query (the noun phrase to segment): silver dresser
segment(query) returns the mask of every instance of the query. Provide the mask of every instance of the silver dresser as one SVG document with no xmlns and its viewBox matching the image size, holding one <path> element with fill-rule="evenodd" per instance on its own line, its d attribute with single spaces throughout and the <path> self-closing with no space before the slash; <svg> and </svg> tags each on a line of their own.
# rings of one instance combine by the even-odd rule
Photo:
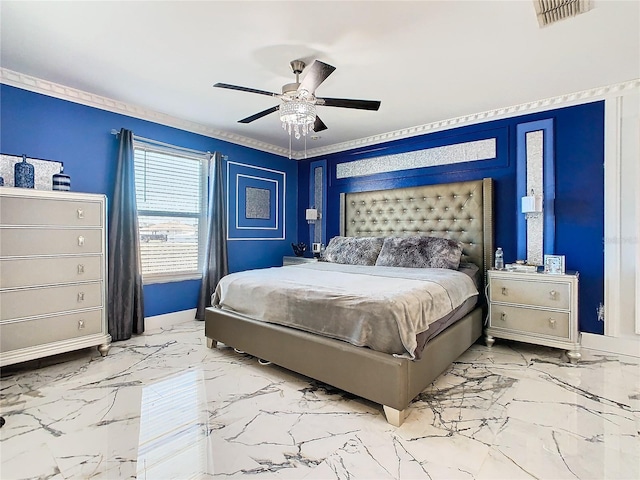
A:
<svg viewBox="0 0 640 480">
<path fill-rule="evenodd" d="M 495 337 L 566 349 L 568 358 L 571 363 L 577 363 L 581 359 L 580 346 L 580 338 L 578 326 L 578 273 L 558 274 L 512 272 L 508 271 L 490 270 L 488 274 L 488 288 L 489 316 L 485 336 L 486 343 L 489 347 L 493 345 Z"/>
<path fill-rule="evenodd" d="M 0 366 L 6 365 L 96 345 L 103 356 L 108 352 L 112 341 L 107 329 L 106 306 L 106 241 L 105 196 L 56 191 L 44 191 L 0 186 Z"/>
</svg>

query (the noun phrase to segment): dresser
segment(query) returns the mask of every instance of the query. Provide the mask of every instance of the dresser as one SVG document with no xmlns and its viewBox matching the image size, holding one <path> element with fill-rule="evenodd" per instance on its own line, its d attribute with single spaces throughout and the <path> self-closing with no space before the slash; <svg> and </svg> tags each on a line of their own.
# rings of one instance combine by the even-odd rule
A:
<svg viewBox="0 0 640 480">
<path fill-rule="evenodd" d="M 486 344 L 490 347 L 494 344 L 495 337 L 566 349 L 568 359 L 573 363 L 577 363 L 581 357 L 580 350 L 580 338 L 578 328 L 578 273 L 555 274 L 515 272 L 511 271 L 492 270 L 488 272 L 488 291 L 489 311 L 485 337 Z"/>
<path fill-rule="evenodd" d="M 111 344 L 106 315 L 106 239 L 105 196 L 57 191 L 44 191 L 0 186 L 0 366 L 7 365 L 82 348 L 97 346 L 103 356 L 107 354 Z"/>
</svg>

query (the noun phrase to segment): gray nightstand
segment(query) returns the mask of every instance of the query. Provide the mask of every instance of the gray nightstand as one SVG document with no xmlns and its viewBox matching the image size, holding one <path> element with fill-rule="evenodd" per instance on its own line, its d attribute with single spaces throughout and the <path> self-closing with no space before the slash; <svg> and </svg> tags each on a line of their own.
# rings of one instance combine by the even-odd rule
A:
<svg viewBox="0 0 640 480">
<path fill-rule="evenodd" d="M 303 257 L 289 256 L 284 256 L 283 259 L 283 266 L 300 264 L 305 263 L 317 262 L 319 260 L 316 258 Z"/>
<path fill-rule="evenodd" d="M 580 350 L 580 338 L 578 328 L 578 273 L 556 274 L 514 272 L 510 271 L 489 270 L 488 275 L 488 289 L 489 315 L 485 338 L 487 346 L 492 347 L 495 337 L 566 349 L 569 360 L 573 363 L 577 363 L 581 357 Z"/>
</svg>

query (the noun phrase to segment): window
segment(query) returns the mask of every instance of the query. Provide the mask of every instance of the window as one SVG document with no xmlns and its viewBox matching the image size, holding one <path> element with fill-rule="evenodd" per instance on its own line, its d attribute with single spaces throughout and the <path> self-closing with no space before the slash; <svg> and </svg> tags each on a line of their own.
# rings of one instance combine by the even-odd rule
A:
<svg viewBox="0 0 640 480">
<path fill-rule="evenodd" d="M 152 283 L 201 277 L 206 223 L 206 179 L 208 158 L 204 155 L 185 153 L 180 150 L 146 145 L 136 141 L 134 148 L 135 178 L 143 279 L 145 283 Z"/>
</svg>

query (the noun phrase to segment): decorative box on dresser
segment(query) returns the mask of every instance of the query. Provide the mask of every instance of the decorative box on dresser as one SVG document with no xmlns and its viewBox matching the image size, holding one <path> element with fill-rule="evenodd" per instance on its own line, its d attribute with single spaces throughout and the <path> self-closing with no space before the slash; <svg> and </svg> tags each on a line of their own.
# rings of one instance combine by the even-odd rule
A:
<svg viewBox="0 0 640 480">
<path fill-rule="evenodd" d="M 489 270 L 488 275 L 488 290 L 489 312 L 485 340 L 489 348 L 493 345 L 495 337 L 566 349 L 569 360 L 573 363 L 577 363 L 581 357 L 578 324 L 578 273 L 556 274 L 519 272 L 502 270 Z"/>
<path fill-rule="evenodd" d="M 107 354 L 111 344 L 106 315 L 106 196 L 57 191 L 44 191 L 0 186 L 0 366 L 7 365 L 82 348 L 97 346 L 103 356 Z"/>
</svg>

